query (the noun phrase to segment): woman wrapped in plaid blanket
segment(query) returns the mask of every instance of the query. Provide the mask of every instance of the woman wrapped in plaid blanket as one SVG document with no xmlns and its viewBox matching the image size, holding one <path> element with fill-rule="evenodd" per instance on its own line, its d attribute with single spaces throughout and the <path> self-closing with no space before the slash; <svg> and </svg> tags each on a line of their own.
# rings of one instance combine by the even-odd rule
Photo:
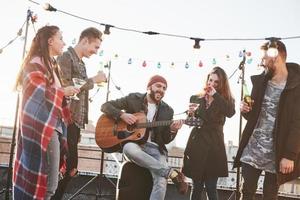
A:
<svg viewBox="0 0 300 200">
<path fill-rule="evenodd" d="M 29 51 L 21 67 L 20 72 L 17 77 L 16 88 L 22 90 L 21 97 L 21 108 L 19 112 L 19 122 L 17 144 L 13 172 L 13 195 L 14 199 L 50 199 L 54 193 L 58 183 L 59 171 L 63 169 L 66 150 L 65 128 L 69 119 L 69 110 L 67 106 L 65 97 L 73 95 L 80 91 L 73 86 L 63 88 L 60 83 L 54 56 L 61 55 L 65 44 L 62 38 L 62 34 L 57 26 L 44 26 L 38 30 L 33 40 Z"/>
</svg>

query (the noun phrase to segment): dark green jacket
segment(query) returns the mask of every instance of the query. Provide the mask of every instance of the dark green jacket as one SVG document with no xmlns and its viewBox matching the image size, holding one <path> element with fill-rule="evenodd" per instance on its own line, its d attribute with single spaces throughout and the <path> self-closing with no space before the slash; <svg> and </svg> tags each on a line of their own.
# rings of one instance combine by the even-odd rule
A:
<svg viewBox="0 0 300 200">
<path fill-rule="evenodd" d="M 101 111 L 116 120 L 120 120 L 121 111 L 125 111 L 126 113 L 130 113 L 145 112 L 146 108 L 145 102 L 146 94 L 138 93 L 132 93 L 127 96 L 122 98 L 106 102 L 101 106 Z M 159 149 L 162 153 L 164 149 L 167 152 L 165 145 L 171 142 L 175 138 L 176 134 L 170 132 L 170 126 L 162 126 L 160 127 L 153 128 L 153 132 L 151 140 L 159 145 Z M 172 108 L 162 100 L 158 106 L 158 109 L 155 121 L 172 120 L 174 112 Z"/>
<path fill-rule="evenodd" d="M 281 184 L 294 179 L 300 176 L 300 108 L 299 104 L 300 96 L 300 65 L 293 63 L 287 63 L 288 75 L 286 85 L 280 96 L 278 109 L 275 123 L 273 131 L 274 138 L 275 160 L 278 184 Z M 248 143 L 258 120 L 261 109 L 261 106 L 267 85 L 268 79 L 264 74 L 251 76 L 253 87 L 251 94 L 251 98 L 255 101 L 252 109 L 248 114 L 243 115 L 247 121 L 247 123 L 244 129 L 237 154 L 236 158 L 234 162 L 234 167 L 237 167 L 241 165 L 240 159 L 245 147 Z M 282 158 L 286 158 L 294 161 L 295 167 L 293 172 L 289 174 L 283 174 L 279 172 L 279 163 Z"/>
</svg>

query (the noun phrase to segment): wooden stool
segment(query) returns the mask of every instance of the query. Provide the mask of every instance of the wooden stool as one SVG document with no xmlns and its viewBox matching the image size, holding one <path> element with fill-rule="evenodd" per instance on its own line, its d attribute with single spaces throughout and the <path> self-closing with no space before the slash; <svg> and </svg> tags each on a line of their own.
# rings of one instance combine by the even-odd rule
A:
<svg viewBox="0 0 300 200">
<path fill-rule="evenodd" d="M 153 183 L 152 178 L 152 176 L 148 169 L 139 166 L 134 163 L 129 161 L 125 161 L 122 165 L 118 179 L 117 185 L 116 198 L 118 200 L 148 200 L 150 197 L 151 192 Z"/>
</svg>

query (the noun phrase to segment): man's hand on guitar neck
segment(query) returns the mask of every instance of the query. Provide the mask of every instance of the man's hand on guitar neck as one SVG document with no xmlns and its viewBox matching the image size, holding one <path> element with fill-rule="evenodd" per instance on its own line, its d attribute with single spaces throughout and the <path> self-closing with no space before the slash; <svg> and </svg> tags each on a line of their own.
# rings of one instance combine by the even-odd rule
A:
<svg viewBox="0 0 300 200">
<path fill-rule="evenodd" d="M 125 122 L 130 125 L 134 125 L 132 124 L 136 123 L 137 119 L 137 117 L 132 114 L 128 113 L 122 112 L 120 116 L 121 119 Z"/>
<path fill-rule="evenodd" d="M 170 131 L 173 133 L 177 133 L 177 132 L 182 126 L 184 121 L 182 120 L 174 120 L 172 124 L 170 126 Z"/>
</svg>

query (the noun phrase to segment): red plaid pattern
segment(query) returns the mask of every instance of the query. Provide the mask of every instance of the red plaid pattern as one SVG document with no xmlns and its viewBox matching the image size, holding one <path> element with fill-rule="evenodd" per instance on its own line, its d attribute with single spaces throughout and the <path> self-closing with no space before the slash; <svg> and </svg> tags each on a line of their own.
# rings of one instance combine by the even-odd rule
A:
<svg viewBox="0 0 300 200">
<path fill-rule="evenodd" d="M 58 118 L 62 118 L 65 122 L 69 120 L 66 117 L 71 114 L 66 107 L 63 90 L 50 83 L 49 78 L 49 73 L 45 65 L 42 63 L 40 58 L 34 57 L 30 63 L 24 66 L 23 75 L 23 85 L 21 108 L 19 114 L 19 124 L 16 155 L 13 172 L 13 187 L 14 199 L 44 199 L 47 187 L 47 158 L 46 154 L 48 145 L 51 139 L 53 133 L 56 127 Z M 66 141 L 65 137 L 66 133 L 64 133 L 61 142 L 61 162 L 60 166 L 64 166 L 64 155 L 66 152 Z"/>
</svg>

